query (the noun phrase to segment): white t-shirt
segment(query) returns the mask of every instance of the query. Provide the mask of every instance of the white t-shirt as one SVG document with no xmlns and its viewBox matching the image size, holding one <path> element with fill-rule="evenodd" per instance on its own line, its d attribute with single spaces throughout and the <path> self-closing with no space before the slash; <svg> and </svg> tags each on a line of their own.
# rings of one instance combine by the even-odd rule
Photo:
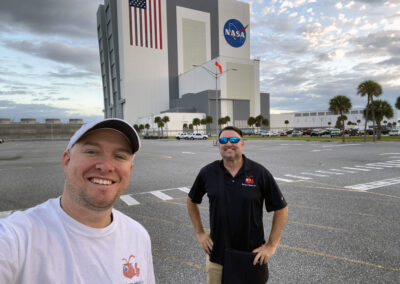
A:
<svg viewBox="0 0 400 284">
<path fill-rule="evenodd" d="M 149 235 L 142 225 L 117 210 L 113 209 L 113 221 L 109 226 L 99 229 L 89 227 L 80 223 L 65 213 L 60 206 L 60 198 L 56 198 L 22 212 L 17 212 L 4 219 L 0 219 L 0 283 L 86 283 L 90 284 L 97 283 L 130 283 L 151 284 L 155 283 L 151 249 L 151 243 Z"/>
</svg>

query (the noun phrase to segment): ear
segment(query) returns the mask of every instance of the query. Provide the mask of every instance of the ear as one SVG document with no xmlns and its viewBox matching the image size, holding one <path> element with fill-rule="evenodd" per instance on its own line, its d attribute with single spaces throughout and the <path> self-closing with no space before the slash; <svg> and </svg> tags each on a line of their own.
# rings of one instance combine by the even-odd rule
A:
<svg viewBox="0 0 400 284">
<path fill-rule="evenodd" d="M 62 156 L 62 166 L 64 170 L 64 172 L 66 172 L 68 165 L 70 161 L 70 150 L 66 150 L 66 152 L 65 150 Z"/>
<path fill-rule="evenodd" d="M 134 166 L 134 162 L 132 161 L 130 168 L 130 172 L 132 172 Z"/>
</svg>

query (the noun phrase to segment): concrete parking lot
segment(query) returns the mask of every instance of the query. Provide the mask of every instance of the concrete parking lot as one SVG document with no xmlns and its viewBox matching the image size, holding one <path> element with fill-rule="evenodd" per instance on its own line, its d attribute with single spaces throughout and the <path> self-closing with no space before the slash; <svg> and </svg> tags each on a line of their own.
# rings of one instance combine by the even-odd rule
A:
<svg viewBox="0 0 400 284">
<path fill-rule="evenodd" d="M 400 277 L 400 144 L 392 142 L 368 143 L 349 143 L 270 140 L 250 140 L 245 142 L 245 154 L 268 168 L 276 179 L 289 204 L 289 219 L 276 255 L 270 261 L 270 283 L 400 283 Z M 129 188 L 116 204 L 118 209 L 142 223 L 148 230 L 152 238 L 154 263 L 157 283 L 206 283 L 205 266 L 205 257 L 196 240 L 186 209 L 186 195 L 201 167 L 220 157 L 212 141 L 154 141 L 144 140 L 141 151 L 136 157 L 133 176 Z M 9 215 L 15 210 L 25 209 L 61 194 L 64 178 L 61 166 L 61 154 L 68 141 L 26 141 L 0 143 L 0 218 Z M 208 203 L 205 197 L 200 209 L 206 227 L 208 227 Z M 271 214 L 265 213 L 266 232 L 269 232 Z"/>
</svg>

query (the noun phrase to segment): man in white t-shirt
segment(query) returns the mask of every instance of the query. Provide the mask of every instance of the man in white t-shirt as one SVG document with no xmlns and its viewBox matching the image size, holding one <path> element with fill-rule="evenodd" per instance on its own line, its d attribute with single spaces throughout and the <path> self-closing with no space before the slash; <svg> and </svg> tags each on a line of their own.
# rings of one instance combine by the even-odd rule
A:
<svg viewBox="0 0 400 284">
<path fill-rule="evenodd" d="M 140 140 L 134 128 L 123 120 L 112 118 L 84 125 L 73 135 L 62 157 L 62 164 L 66 178 L 62 196 L 48 201 L 22 212 L 17 212 L 4 219 L 0 219 L 0 283 L 127 283 L 155 284 L 149 233 L 138 223 L 112 207 L 128 186 L 135 153 L 140 149 Z"/>
</svg>

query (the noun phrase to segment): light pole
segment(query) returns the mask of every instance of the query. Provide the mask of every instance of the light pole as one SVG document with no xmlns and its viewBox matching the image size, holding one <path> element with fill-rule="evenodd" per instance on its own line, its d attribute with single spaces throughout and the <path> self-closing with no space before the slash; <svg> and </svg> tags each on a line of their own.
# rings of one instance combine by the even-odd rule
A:
<svg viewBox="0 0 400 284">
<path fill-rule="evenodd" d="M 215 145 L 219 144 L 218 143 L 218 139 L 219 127 L 218 122 L 219 118 L 218 89 L 218 78 L 220 78 L 223 74 L 228 72 L 231 71 L 237 71 L 237 69 L 233 68 L 228 69 L 223 71 L 222 68 L 221 64 L 216 60 L 215 59 L 215 64 L 216 68 L 215 72 L 209 69 L 202 65 L 191 65 L 194 67 L 200 67 L 206 71 L 209 74 L 215 78 L 215 90 L 216 110 L 216 117 L 215 121 L 216 125 L 216 136 Z M 219 70 L 221 72 L 218 72 L 218 68 Z"/>
</svg>

